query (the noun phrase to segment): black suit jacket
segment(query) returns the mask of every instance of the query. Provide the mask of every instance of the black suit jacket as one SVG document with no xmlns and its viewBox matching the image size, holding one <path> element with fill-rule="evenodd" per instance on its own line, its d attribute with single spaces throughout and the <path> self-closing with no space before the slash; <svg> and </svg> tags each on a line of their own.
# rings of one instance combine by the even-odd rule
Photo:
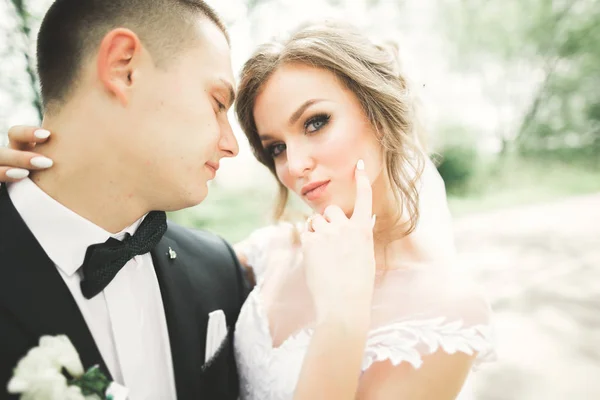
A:
<svg viewBox="0 0 600 400">
<path fill-rule="evenodd" d="M 151 252 L 161 292 L 168 327 L 177 395 L 178 400 L 215 399 L 236 399 L 239 391 L 238 379 L 233 350 L 233 330 L 242 304 L 249 290 L 238 262 L 230 246 L 220 238 L 207 232 L 194 232 L 170 223 L 167 231 L 158 246 Z M 18 361 L 31 348 L 37 345 L 41 335 L 66 334 L 78 351 L 85 369 L 97 364 L 111 377 L 76 303 L 54 264 L 47 256 L 14 207 L 4 185 L 0 189 L 0 399 L 10 398 L 6 391 L 6 386 Z M 208 364 L 204 362 L 208 314 L 217 309 L 224 310 L 230 335 Z M 169 258 L 169 247 L 177 253 L 176 259 Z"/>
</svg>

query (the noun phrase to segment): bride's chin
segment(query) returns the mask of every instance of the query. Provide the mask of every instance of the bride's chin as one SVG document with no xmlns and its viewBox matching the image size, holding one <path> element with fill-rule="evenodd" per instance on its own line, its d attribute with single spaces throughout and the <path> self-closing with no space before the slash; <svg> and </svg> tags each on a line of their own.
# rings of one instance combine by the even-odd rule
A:
<svg viewBox="0 0 600 400">
<path fill-rule="evenodd" d="M 308 204 L 314 214 L 323 214 L 328 205 L 329 204 L 322 204 L 316 205 L 312 204 Z"/>
<path fill-rule="evenodd" d="M 326 202 L 328 203 L 319 204 L 318 206 L 310 205 L 309 205 L 313 213 L 323 215 L 328 206 L 333 205 L 337 205 L 337 204 L 330 202 Z M 347 210 L 343 208 L 342 209 L 342 210 L 348 219 L 352 216 L 352 210 Z"/>
</svg>

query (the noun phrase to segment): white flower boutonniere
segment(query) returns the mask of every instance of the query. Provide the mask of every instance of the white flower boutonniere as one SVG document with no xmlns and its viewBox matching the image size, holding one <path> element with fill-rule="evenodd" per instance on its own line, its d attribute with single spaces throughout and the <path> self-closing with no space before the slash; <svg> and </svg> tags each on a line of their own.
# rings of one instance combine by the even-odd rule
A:
<svg viewBox="0 0 600 400">
<path fill-rule="evenodd" d="M 33 348 L 20 360 L 15 369 L 7 388 L 9 393 L 21 395 L 21 400 L 125 400 L 128 392 L 122 386 L 110 382 L 96 365 L 85 372 L 77 351 L 67 337 L 63 335 L 58 336 L 44 336 L 40 338 L 39 346 Z M 62 372 L 66 370 L 66 375 Z"/>
</svg>

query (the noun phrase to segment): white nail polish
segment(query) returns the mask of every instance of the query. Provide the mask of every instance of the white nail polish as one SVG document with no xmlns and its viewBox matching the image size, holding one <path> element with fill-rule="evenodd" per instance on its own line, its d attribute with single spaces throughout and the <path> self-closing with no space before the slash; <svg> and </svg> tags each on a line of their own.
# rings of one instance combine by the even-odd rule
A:
<svg viewBox="0 0 600 400">
<path fill-rule="evenodd" d="M 357 163 L 357 169 L 362 171 L 363 170 L 365 169 L 364 161 L 361 159 L 359 159 Z"/>
<path fill-rule="evenodd" d="M 53 165 L 53 161 L 50 159 L 46 157 L 40 156 L 36 157 L 35 157 L 30 160 L 31 165 L 38 168 L 49 168 Z"/>
<path fill-rule="evenodd" d="M 50 132 L 50 131 L 43 129 L 39 129 L 35 131 L 34 132 L 34 136 L 39 139 L 45 139 L 49 137 L 51 133 Z"/>
<path fill-rule="evenodd" d="M 7 170 L 6 175 L 8 177 L 12 179 L 21 179 L 25 178 L 29 175 L 29 171 L 25 169 L 15 168 Z"/>
<path fill-rule="evenodd" d="M 376 216 L 377 215 L 373 214 L 372 219 L 372 228 L 374 228 L 376 221 Z"/>
</svg>

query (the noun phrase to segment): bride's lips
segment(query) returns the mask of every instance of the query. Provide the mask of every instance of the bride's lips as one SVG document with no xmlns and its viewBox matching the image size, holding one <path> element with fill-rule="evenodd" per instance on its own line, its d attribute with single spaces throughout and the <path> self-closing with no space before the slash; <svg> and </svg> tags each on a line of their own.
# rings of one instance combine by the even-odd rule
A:
<svg viewBox="0 0 600 400">
<path fill-rule="evenodd" d="M 330 182 L 329 180 L 323 181 L 312 182 L 304 186 L 301 191 L 302 194 L 307 200 L 312 201 L 317 200 L 325 191 L 327 187 Z"/>
</svg>

